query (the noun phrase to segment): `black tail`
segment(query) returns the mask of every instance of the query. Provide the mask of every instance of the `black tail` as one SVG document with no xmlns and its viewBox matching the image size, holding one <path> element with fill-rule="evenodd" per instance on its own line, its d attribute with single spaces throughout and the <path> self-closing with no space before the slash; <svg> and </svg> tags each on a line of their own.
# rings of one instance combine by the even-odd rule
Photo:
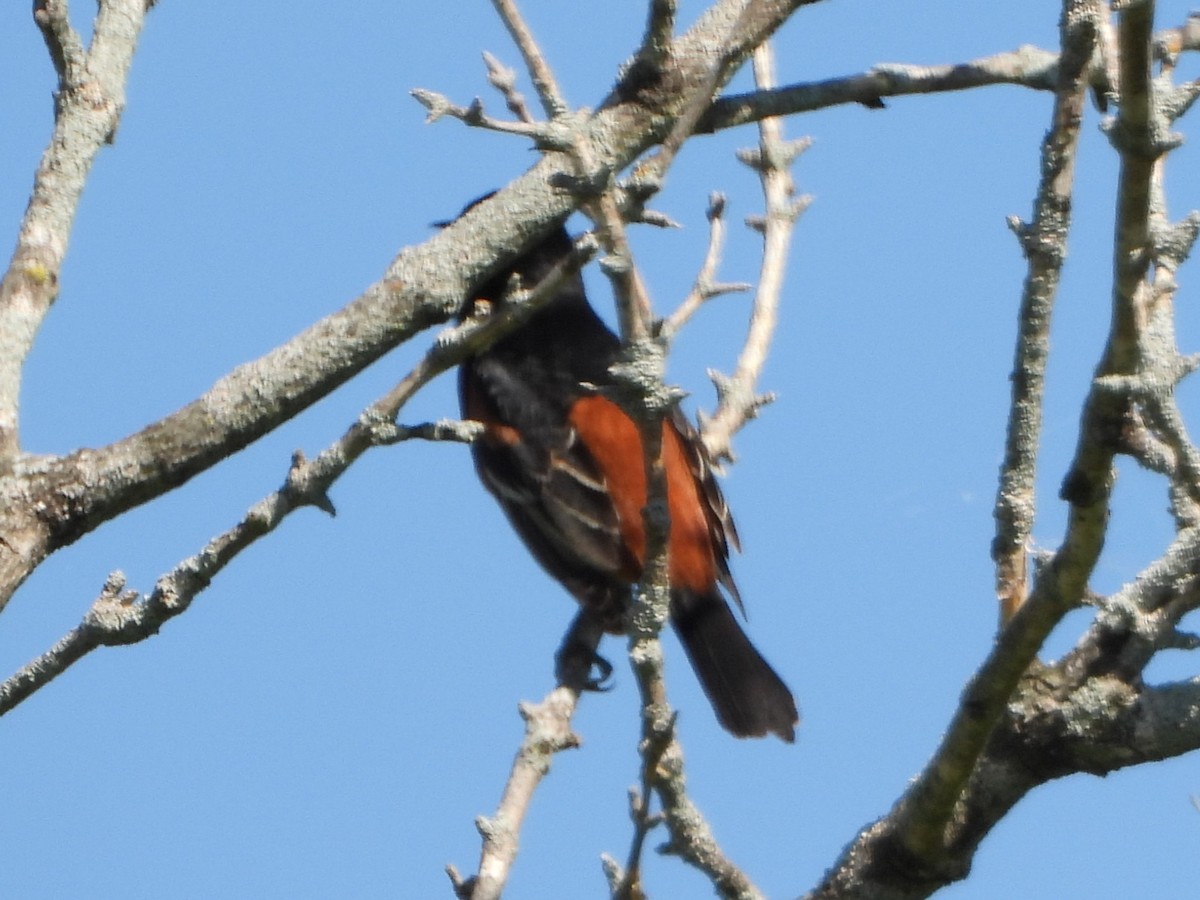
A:
<svg viewBox="0 0 1200 900">
<path fill-rule="evenodd" d="M 722 726 L 737 737 L 761 737 L 771 732 L 788 742 L 794 741 L 794 729 L 799 720 L 799 714 L 791 692 L 746 636 L 724 599 L 717 593 L 702 595 L 681 592 L 673 598 L 672 622 L 703 688 Z"/>
</svg>

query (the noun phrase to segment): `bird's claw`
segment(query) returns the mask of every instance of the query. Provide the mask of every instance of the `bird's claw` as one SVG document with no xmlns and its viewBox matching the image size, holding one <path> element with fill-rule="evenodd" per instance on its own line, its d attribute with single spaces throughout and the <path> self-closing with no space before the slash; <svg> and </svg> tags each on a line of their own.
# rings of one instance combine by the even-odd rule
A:
<svg viewBox="0 0 1200 900">
<path fill-rule="evenodd" d="M 607 683 L 613 674 L 613 665 L 593 648 L 578 642 L 572 642 L 561 649 L 556 655 L 556 677 L 560 683 L 575 686 L 581 691 L 602 692 L 610 690 L 612 685 Z"/>
</svg>

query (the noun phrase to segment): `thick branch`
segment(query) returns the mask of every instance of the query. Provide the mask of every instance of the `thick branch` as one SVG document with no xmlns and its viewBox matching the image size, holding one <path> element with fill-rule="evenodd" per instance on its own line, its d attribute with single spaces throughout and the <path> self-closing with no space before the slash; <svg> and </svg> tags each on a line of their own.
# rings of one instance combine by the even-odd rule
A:
<svg viewBox="0 0 1200 900">
<path fill-rule="evenodd" d="M 407 401 L 431 380 L 506 334 L 552 297 L 564 278 L 578 270 L 596 249 L 590 234 L 578 239 L 574 252 L 556 264 L 540 283 L 525 294 L 507 297 L 505 315 L 467 322 L 442 335 L 415 368 L 389 392 L 369 407 L 341 437 L 310 462 L 297 452 L 284 485 L 251 508 L 241 522 L 208 543 L 199 554 L 184 561 L 160 580 L 150 595 L 123 592 L 124 580 L 118 573 L 110 579 L 80 625 L 40 657 L 0 685 L 0 716 L 40 689 L 88 653 L 101 646 L 134 643 L 156 634 L 165 622 L 185 611 L 198 593 L 205 589 L 216 575 L 253 543 L 275 529 L 291 512 L 310 504 L 333 514 L 334 510 L 327 493 L 336 480 L 368 449 L 413 438 L 466 441 L 474 440 L 478 425 L 442 422 L 409 428 L 393 423 Z"/>
<path fill-rule="evenodd" d="M 1054 666 L 1033 665 L 1023 679 L 978 761 L 945 829 L 945 855 L 938 867 L 925 867 L 899 845 L 891 816 L 870 826 L 855 841 L 809 900 L 841 898 L 912 900 L 927 897 L 951 881 L 966 877 L 979 842 L 1030 790 L 1053 779 L 1083 772 L 1101 775 L 1129 766 L 1157 761 L 1200 749 L 1200 679 L 1149 687 L 1123 666 L 1126 649 L 1146 627 L 1126 622 L 1126 641 L 1112 631 L 1092 630 L 1068 656 Z M 1196 580 L 1197 531 L 1180 539 L 1143 579 L 1134 593 L 1157 593 L 1175 582 Z M 1016 617 L 1024 617 L 1029 604 Z"/>
<path fill-rule="evenodd" d="M 0 468 L 0 498 L 7 501 L 2 510 L 39 509 L 38 519 L 14 523 L 10 544 L 0 544 L 0 605 L 47 554 L 75 539 L 102 522 L 172 488 L 272 429 L 404 340 L 453 314 L 469 291 L 565 217 L 580 201 L 553 186 L 576 176 L 574 160 L 552 152 L 514 184 L 423 245 L 401 252 L 383 279 L 345 309 L 323 320 L 283 347 L 231 373 L 205 395 L 177 413 L 110 447 L 80 452 L 56 461 L 25 460 L 18 480 L 6 479 Z M 600 111 L 579 126 L 600 174 L 618 171 L 672 131 L 679 116 L 690 107 L 691 92 L 679 92 L 678 85 L 709 85 L 714 70 L 721 72 L 718 88 L 749 52 L 805 0 L 729 0 L 715 4 L 694 27 L 675 41 L 679 52 L 669 60 L 669 77 L 654 85 L 621 83 Z M 0 331 L 15 349 L 0 346 L 0 370 L 25 352 L 40 315 L 27 315 L 38 303 L 0 305 Z M 40 290 L 41 314 L 48 305 L 57 268 L 16 266 L 17 280 Z M 0 385 L 15 397 L 18 368 L 0 371 Z M 92 52 L 108 59 L 115 42 L 97 42 Z M 739 21 L 746 29 L 731 41 L 729 28 Z M 49 228 L 40 234 L 66 233 Z"/>
</svg>

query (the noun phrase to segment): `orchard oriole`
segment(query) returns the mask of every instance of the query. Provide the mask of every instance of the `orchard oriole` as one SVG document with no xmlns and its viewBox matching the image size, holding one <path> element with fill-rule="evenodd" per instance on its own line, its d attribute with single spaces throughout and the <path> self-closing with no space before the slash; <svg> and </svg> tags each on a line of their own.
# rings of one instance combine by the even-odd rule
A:
<svg viewBox="0 0 1200 900">
<path fill-rule="evenodd" d="M 647 496 L 642 444 L 635 424 L 602 390 L 614 382 L 609 370 L 618 357 L 621 342 L 590 307 L 578 272 L 559 286 L 554 297 L 513 331 L 460 366 L 459 389 L 463 415 L 486 426 L 471 448 L 477 473 L 537 561 L 613 634 L 623 632 L 633 585 L 641 575 L 644 552 L 643 509 Z M 771 732 L 790 742 L 799 719 L 792 693 L 744 634 L 721 591 L 739 597 L 728 567 L 729 546 L 738 547 L 737 534 L 699 436 L 678 409 L 663 422 L 663 455 L 668 483 L 670 619 L 722 726 L 738 737 L 761 736 Z M 573 248 L 568 233 L 561 225 L 474 294 L 500 310 L 513 273 L 527 289 L 536 285 Z"/>
</svg>

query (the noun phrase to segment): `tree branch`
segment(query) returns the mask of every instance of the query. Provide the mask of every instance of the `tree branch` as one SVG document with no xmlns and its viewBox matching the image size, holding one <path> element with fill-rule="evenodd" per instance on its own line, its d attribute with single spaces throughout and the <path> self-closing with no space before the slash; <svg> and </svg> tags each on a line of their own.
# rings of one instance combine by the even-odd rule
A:
<svg viewBox="0 0 1200 900">
<path fill-rule="evenodd" d="M 562 280 L 579 269 L 596 250 L 592 236 L 581 236 L 572 254 L 556 264 L 542 281 L 531 290 L 508 297 L 504 315 L 468 321 L 442 334 L 415 368 L 389 392 L 365 410 L 341 438 L 310 461 L 295 453 L 284 485 L 254 505 L 240 522 L 208 543 L 196 556 L 188 558 L 159 580 L 151 594 L 124 591 L 124 576 L 114 572 L 79 626 L 49 650 L 0 685 L 0 716 L 23 701 L 87 654 L 101 646 L 134 643 L 155 635 L 165 622 L 187 610 L 194 598 L 241 552 L 274 529 L 294 510 L 310 505 L 334 514 L 327 494 L 335 481 L 369 448 L 415 438 L 470 442 L 478 432 L 477 424 L 441 422 L 412 427 L 399 426 L 393 422 L 407 401 L 430 381 L 507 333 L 553 297 Z"/>
<path fill-rule="evenodd" d="M 0 284 L 0 473 L 11 466 L 19 450 L 19 397 L 22 368 L 40 326 L 58 294 L 60 275 L 83 188 L 99 149 L 111 141 L 124 106 L 126 81 L 146 12 L 144 0 L 109 0 L 101 5 L 94 26 L 91 48 L 85 53 L 67 18 L 67 4 L 61 0 L 47 0 L 34 4 L 34 18 L 43 35 L 61 83 L 56 97 L 54 128 L 35 175 L 31 198 L 19 228 L 16 246 Z"/>
<path fill-rule="evenodd" d="M 515 3 L 510 0 L 493 0 L 493 4 L 521 54 L 548 119 L 557 119 L 566 113 L 569 107 L 562 95 L 552 71 Z"/>
<path fill-rule="evenodd" d="M 485 51 L 483 56 L 488 72 L 488 82 L 504 97 L 508 110 L 521 122 L 532 123 L 536 121 L 526 105 L 524 97 L 516 88 L 516 73 L 514 69 L 505 66 L 493 55 Z"/>
<path fill-rule="evenodd" d="M 1188 51 L 1200 51 L 1200 12 L 1193 11 L 1189 15 L 1183 26 L 1165 30 L 1155 36 L 1153 50 L 1156 59 L 1167 61 L 1172 64 L 1181 53 Z"/>
<path fill-rule="evenodd" d="M 115 515 L 156 497 L 257 439 L 414 334 L 453 315 L 467 293 L 562 220 L 581 201 L 555 186 L 575 177 L 575 161 L 551 152 L 513 184 L 424 244 L 401 252 L 380 281 L 360 298 L 261 359 L 238 368 L 202 397 L 173 415 L 107 448 L 80 451 L 62 459 L 22 459 L 9 470 L 0 465 L 0 516 L 5 517 L 6 543 L 0 545 L 0 606 L 46 556 Z M 679 92 L 678 85 L 709 85 L 716 69 L 720 87 L 751 49 L 806 0 L 721 0 L 676 42 L 679 53 L 669 61 L 669 77 L 655 85 L 620 83 L 601 110 L 574 126 L 590 147 L 599 174 L 616 172 L 671 133 L 678 118 L 690 109 L 693 92 Z M 0 432 L 6 428 L 4 397 L 11 398 L 8 437 L 15 442 L 15 400 L 21 359 L 51 298 L 64 245 L 59 243 L 52 268 L 18 256 L 15 281 L 7 277 L 0 299 L 0 388 Z M 99 30 L 91 53 L 103 59 L 117 56 L 118 39 L 99 41 Z M 36 294 L 12 305 L 12 291 L 16 281 Z M 742 22 L 747 29 L 729 42 L 731 24 Z M 99 22 L 113 16 L 116 0 L 103 8 Z M 36 234 L 63 234 L 64 229 L 47 228 Z"/>
<path fill-rule="evenodd" d="M 906 872 L 906 879 L 924 883 L 922 890 L 913 890 L 910 896 L 925 896 L 931 884 L 941 884 L 962 876 L 962 860 L 947 854 L 947 827 L 965 787 L 978 766 L 980 757 L 1008 699 L 1052 627 L 1081 595 L 1094 559 L 1076 560 L 1060 551 L 1038 582 L 1038 588 L 999 636 L 995 647 L 965 689 L 962 700 L 934 757 L 886 818 L 863 833 L 849 848 L 812 897 L 842 897 L 859 895 L 865 881 L 872 883 L 886 875 L 869 875 L 863 867 L 879 853 L 894 859 L 893 864 Z M 1060 142 L 1067 147 L 1087 84 L 1086 70 L 1095 45 L 1097 10 L 1094 3 L 1065 1 L 1062 28 L 1064 58 L 1048 150 Z M 1070 182 L 1053 184 L 1066 197 Z M 1057 142 L 1053 132 L 1065 130 Z M 1028 346 L 1018 354 L 1035 350 L 1036 346 Z"/>
<path fill-rule="evenodd" d="M 610 881 L 616 881 L 616 896 L 632 896 L 639 881 L 638 855 L 648 823 L 649 788 L 659 795 L 670 840 L 667 848 L 704 872 L 722 897 L 755 898 L 762 896 L 745 874 L 724 855 L 709 826 L 687 794 L 682 749 L 675 732 L 675 718 L 667 699 L 660 634 L 670 608 L 667 547 L 670 523 L 666 503 L 666 477 L 661 455 L 662 419 L 676 399 L 662 381 L 665 337 L 649 335 L 648 302 L 629 253 L 615 199 L 605 194 L 598 205 L 620 264 L 608 266 L 621 313 L 625 359 L 615 372 L 623 403 L 640 430 L 645 456 L 648 501 L 644 514 L 646 538 L 645 563 L 629 622 L 629 652 L 642 700 L 643 726 L 640 750 L 643 763 L 643 793 L 636 810 L 639 817 L 627 872 L 618 872 L 610 862 Z M 776 298 L 786 254 L 786 236 L 782 243 L 767 241 L 763 277 L 770 282 L 759 294 Z M 652 192 L 674 157 L 675 146 L 670 136 L 659 152 L 634 175 Z M 764 45 L 754 50 L 756 78 L 770 79 L 770 50 Z M 785 217 L 790 207 L 790 180 L 786 181 L 786 204 L 777 192 L 768 191 L 768 202 L 780 201 L 772 210 Z M 686 115 L 677 125 L 672 137 L 690 133 Z M 765 341 L 752 341 L 757 351 L 765 354 Z M 763 152 L 780 150 L 772 142 Z M 773 317 L 765 327 L 768 335 L 773 328 Z"/>
<path fill-rule="evenodd" d="M 670 740 L 655 768 L 655 789 L 662 801 L 664 817 L 670 837 L 666 851 L 677 855 L 708 875 L 719 896 L 732 900 L 760 900 L 763 896 L 747 875 L 726 856 L 717 842 L 709 825 L 687 793 L 681 745 L 676 740 Z"/>
<path fill-rule="evenodd" d="M 701 418 L 701 435 L 712 460 L 733 459 L 732 436 L 767 403 L 774 398 L 770 395 L 757 395 L 755 391 L 777 323 L 777 313 L 794 223 L 812 199 L 807 196 L 796 198 L 790 168 L 796 157 L 811 144 L 811 140 L 785 141 L 782 134 L 782 124 L 778 119 L 768 118 L 759 123 L 760 141 L 758 150 L 739 152 L 739 159 L 758 172 L 765 200 L 766 216 L 751 222 L 763 235 L 764 247 L 761 268 L 747 336 L 732 377 L 709 371 L 718 394 L 718 406 L 711 418 Z M 769 44 L 764 44 L 754 52 L 755 82 L 764 90 L 774 85 L 774 64 Z"/>
<path fill-rule="evenodd" d="M 661 744 L 663 734 L 672 735 L 673 717 L 666 699 L 658 634 L 670 610 L 666 552 L 669 523 L 665 500 L 665 475 L 661 458 L 661 421 L 677 396 L 662 384 L 662 345 L 651 334 L 650 302 L 634 264 L 624 228 L 621 206 L 612 190 L 610 170 L 597 158 L 587 137 L 579 133 L 570 150 L 576 174 L 571 181 L 585 198 L 598 187 L 589 204 L 608 254 L 603 267 L 615 287 L 626 360 L 614 372 L 623 404 L 630 412 L 642 436 L 647 468 L 646 542 L 643 575 L 629 624 L 630 656 L 643 698 L 643 754 L 650 743 Z M 496 896 L 501 889 L 514 853 L 520 814 L 509 814 L 484 827 L 485 849 L 478 882 L 468 882 L 452 874 L 459 896 Z M 684 795 L 671 795 L 680 847 L 703 847 L 705 851 L 688 857 L 725 881 L 744 879 L 719 852 L 705 823 Z M 524 788 L 508 787 L 520 798 L 515 807 L 522 811 L 534 784 L 519 753 L 513 776 Z M 686 119 L 697 107 L 694 97 L 684 104 L 683 125 L 677 119 L 668 137 L 691 131 Z M 720 76 L 706 76 L 693 96 L 710 95 L 711 86 L 729 77 L 723 67 Z M 670 152 L 658 155 L 661 173 L 674 157 Z M 744 11 L 733 23 L 738 26 L 747 16 Z M 682 756 L 677 747 L 675 757 L 681 767 Z M 564 107 L 556 117 L 569 116 Z"/>
<path fill-rule="evenodd" d="M 812 896 L 825 898 L 861 896 L 922 897 L 967 873 L 974 850 L 984 835 L 1032 786 L 1075 771 L 1102 772 L 1200 746 L 1195 682 L 1150 689 L 1142 684 L 1141 670 L 1157 650 L 1179 644 L 1178 620 L 1200 603 L 1196 561 L 1198 528 L 1184 525 L 1173 546 L 1129 588 L 1102 603 L 1095 624 L 1071 653 L 1052 667 L 1035 661 L 1036 650 L 1065 611 L 1088 596 L 1087 583 L 1106 532 L 1113 455 L 1118 451 L 1121 415 L 1153 380 L 1169 394 L 1183 368 L 1175 364 L 1171 378 L 1154 364 L 1156 358 L 1175 363 L 1179 356 L 1160 354 L 1163 331 L 1154 325 L 1155 286 L 1146 281 L 1154 167 L 1170 143 L 1155 138 L 1162 126 L 1152 120 L 1148 58 L 1151 21 L 1146 3 L 1125 7 L 1121 23 L 1121 117 L 1114 142 L 1122 150 L 1121 209 L 1118 220 L 1112 330 L 1086 404 L 1077 453 L 1062 493 L 1072 506 L 1063 545 L 1039 571 L 1032 593 L 999 636 L 996 646 L 970 683 L 937 754 L 888 817 L 864 830 Z M 1064 5 L 1062 85 L 1055 123 L 1070 122 L 1072 108 L 1081 110 L 1087 63 L 1101 14 L 1095 3 L 1068 2 Z M 1050 179 L 1065 177 L 1061 164 L 1045 167 Z"/>
<path fill-rule="evenodd" d="M 930 66 L 914 64 L 880 64 L 864 72 L 832 79 L 722 97 L 715 100 L 696 126 L 696 133 L 709 133 L 751 123 L 772 116 L 784 116 L 853 103 L 880 109 L 883 98 L 920 94 L 968 90 L 991 85 L 1011 85 L 1046 91 L 1057 90 L 1059 57 L 1056 53 L 1029 45 L 1024 45 L 1017 49 L 965 62 Z M 1154 58 L 1170 61 L 1180 53 L 1200 49 L 1200 14 L 1192 13 L 1183 27 L 1161 31 L 1154 39 Z M 1090 77 L 1096 90 L 1116 90 L 1117 84 L 1109 84 L 1105 71 L 1095 70 Z"/>
<path fill-rule="evenodd" d="M 1057 80 L 1058 54 L 1031 46 L 1024 46 L 1019 49 L 963 63 L 932 66 L 893 64 L 875 66 L 865 72 L 811 83 L 804 83 L 717 98 L 697 123 L 696 133 L 709 133 L 755 122 L 765 118 L 784 116 L 851 103 L 878 109 L 884 97 L 967 90 L 989 85 L 1010 84 L 1041 90 L 1054 90 Z"/>
<path fill-rule="evenodd" d="M 677 13 L 677 0 L 650 0 L 645 34 L 638 55 L 657 69 L 670 54 Z"/>
<path fill-rule="evenodd" d="M 1050 632 L 1063 615 L 1080 601 L 1103 539 L 1103 525 L 1085 515 L 1047 567 L 1028 602 L 1018 612 L 999 637 L 992 652 L 965 689 L 963 699 L 935 755 L 891 813 L 898 842 L 923 866 L 935 867 L 944 854 L 946 825 L 992 730 L 1014 688 Z M 1069 128 L 1082 110 L 1083 96 L 1088 86 L 1087 69 L 1093 56 L 1098 30 L 1099 10 L 1095 0 L 1065 0 L 1061 25 L 1063 59 L 1052 127 Z M 1059 190 L 1069 189 L 1069 182 L 1059 185 Z M 1062 135 L 1069 146 L 1069 134 Z"/>
<path fill-rule="evenodd" d="M 43 36 L 53 65 L 59 77 L 59 91 L 76 89 L 83 79 L 87 61 L 80 37 L 71 25 L 67 0 L 34 0 L 33 17 Z"/>
<path fill-rule="evenodd" d="M 1057 85 L 1050 129 L 1042 143 L 1040 177 L 1031 224 L 1013 218 L 1009 221 L 1028 263 L 1018 316 L 1018 333 L 1011 383 L 1011 403 L 1008 418 L 1004 459 L 1001 469 L 994 514 L 997 529 L 991 550 L 997 567 L 996 582 L 1001 624 L 1006 623 L 1027 597 L 1027 559 L 1036 507 L 1035 493 L 1036 465 L 1043 413 L 1045 368 L 1048 357 L 1051 317 L 1067 249 L 1074 184 L 1074 169 L 1085 103 L 1087 70 L 1078 66 L 1090 47 L 1072 34 L 1064 45 L 1070 55 L 1062 80 Z"/>
<path fill-rule="evenodd" d="M 430 112 L 425 121 L 430 125 L 445 116 L 457 119 L 467 125 L 532 139 L 536 145 L 550 149 L 553 145 L 553 137 L 559 131 L 549 123 L 529 120 L 510 121 L 491 117 L 485 113 L 483 103 L 476 97 L 469 106 L 464 107 L 453 103 L 442 94 L 418 88 L 409 93 Z"/>
<path fill-rule="evenodd" d="M 496 813 L 490 818 L 481 818 L 475 823 L 484 841 L 477 876 L 463 880 L 452 867 L 447 868 L 457 895 L 465 900 L 498 900 L 507 882 L 509 872 L 517 854 L 520 830 L 535 791 L 550 769 L 554 754 L 578 747 L 581 739 L 571 729 L 571 720 L 582 693 L 591 686 L 588 662 L 573 666 L 570 661 L 591 659 L 603 635 L 603 629 L 595 618 L 584 609 L 575 618 L 563 639 L 558 658 L 570 662 L 560 668 L 559 683 L 539 704 L 521 704 L 520 712 L 525 724 L 524 737 L 517 752 Z"/>
<path fill-rule="evenodd" d="M 695 313 L 709 300 L 725 294 L 750 290 L 752 285 L 745 283 L 725 283 L 716 281 L 725 239 L 725 223 L 724 216 L 726 201 L 725 195 L 714 192 L 710 197 L 706 214 L 710 227 L 709 240 L 705 256 L 692 289 L 676 310 L 662 322 L 659 334 L 669 343 Z"/>
</svg>

